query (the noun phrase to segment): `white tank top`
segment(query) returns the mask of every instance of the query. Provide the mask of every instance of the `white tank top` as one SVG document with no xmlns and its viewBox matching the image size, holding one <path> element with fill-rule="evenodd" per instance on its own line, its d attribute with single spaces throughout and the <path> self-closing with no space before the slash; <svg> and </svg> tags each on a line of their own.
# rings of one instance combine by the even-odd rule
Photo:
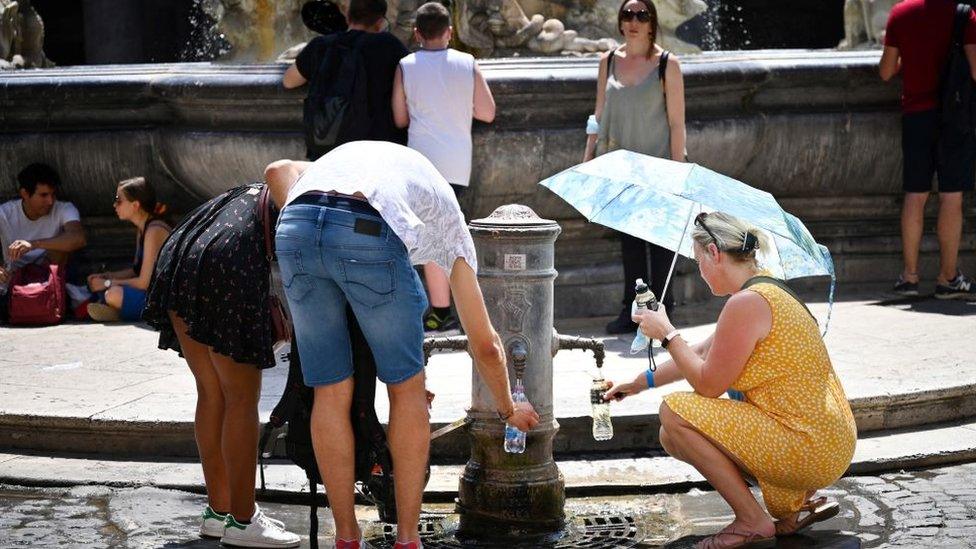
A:
<svg viewBox="0 0 976 549">
<path fill-rule="evenodd" d="M 472 157 L 472 142 L 471 133 L 473 110 L 474 72 L 474 58 L 469 54 L 450 49 L 440 50 L 420 50 L 403 58 L 400 62 L 409 113 L 408 146 L 426 156 L 448 182 L 457 185 L 468 186 L 470 178 Z"/>
</svg>

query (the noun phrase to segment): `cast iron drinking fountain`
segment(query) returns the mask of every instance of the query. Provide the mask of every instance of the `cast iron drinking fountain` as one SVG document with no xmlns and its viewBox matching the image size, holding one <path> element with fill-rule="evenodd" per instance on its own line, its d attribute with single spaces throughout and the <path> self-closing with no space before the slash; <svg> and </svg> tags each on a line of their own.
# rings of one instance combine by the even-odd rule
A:
<svg viewBox="0 0 976 549">
<path fill-rule="evenodd" d="M 506 546 L 561 547 L 624 547 L 636 545 L 643 539 L 639 525 L 630 516 L 606 516 L 566 517 L 565 506 L 565 481 L 553 458 L 553 441 L 559 427 L 553 411 L 553 356 L 562 349 L 592 350 L 597 368 L 602 368 L 605 353 L 602 340 L 558 335 L 553 326 L 554 243 L 561 230 L 556 222 L 540 218 L 529 207 L 508 204 L 495 210 L 489 217 L 472 221 L 469 226 L 477 249 L 478 276 L 491 321 L 501 337 L 507 356 L 511 381 L 521 380 L 527 397 L 541 417 L 539 424 L 527 434 L 525 453 L 515 454 L 503 450 L 504 424 L 498 419 L 490 392 L 474 368 L 471 406 L 467 413 L 470 456 L 460 480 L 455 510 L 459 520 L 455 531 L 424 532 L 424 547 Z M 435 350 L 466 350 L 466 336 L 427 338 L 424 348 L 426 359 Z"/>
</svg>

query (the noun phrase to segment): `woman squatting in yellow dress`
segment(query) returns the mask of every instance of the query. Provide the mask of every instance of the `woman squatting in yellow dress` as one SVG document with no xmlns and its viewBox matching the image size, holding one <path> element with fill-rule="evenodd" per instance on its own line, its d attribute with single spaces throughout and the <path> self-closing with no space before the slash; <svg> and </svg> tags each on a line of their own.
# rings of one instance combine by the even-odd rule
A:
<svg viewBox="0 0 976 549">
<path fill-rule="evenodd" d="M 833 369 L 816 322 L 803 303 L 781 286 L 763 277 L 755 255 L 768 246 L 765 235 L 742 221 L 721 213 L 699 214 L 693 234 L 695 258 L 702 277 L 716 296 L 732 295 L 721 312 L 713 335 L 701 343 L 690 345 L 671 324 L 663 308 L 634 317 L 647 337 L 663 341 L 672 358 L 654 371 L 641 373 L 633 381 L 614 385 L 604 397 L 618 399 L 673 382 L 687 379 L 695 391 L 667 394 L 660 410 L 660 443 L 669 454 L 696 467 L 732 507 L 736 518 L 728 527 L 698 545 L 707 548 L 759 546 L 778 535 L 788 535 L 837 513 L 837 504 L 813 497 L 817 489 L 828 487 L 843 474 L 851 462 L 857 437 L 852 411 Z M 761 507 L 746 485 L 746 477 L 756 480 L 762 492 L 766 510 Z M 744 401 L 718 398 L 730 389 L 743 393 Z"/>
</svg>

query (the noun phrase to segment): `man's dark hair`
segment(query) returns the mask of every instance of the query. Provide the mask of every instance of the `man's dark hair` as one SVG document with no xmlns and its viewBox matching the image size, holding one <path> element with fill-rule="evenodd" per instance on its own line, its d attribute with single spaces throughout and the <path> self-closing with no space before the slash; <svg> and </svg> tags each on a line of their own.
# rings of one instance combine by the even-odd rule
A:
<svg viewBox="0 0 976 549">
<path fill-rule="evenodd" d="M 415 25 L 420 35 L 425 39 L 430 40 L 439 38 L 451 26 L 451 19 L 449 11 L 442 3 L 436 2 L 428 2 L 418 8 L 416 15 Z"/>
<path fill-rule="evenodd" d="M 347 11 L 347 18 L 349 23 L 370 26 L 386 16 L 387 6 L 386 0 L 350 0 Z"/>
<path fill-rule="evenodd" d="M 330 0 L 310 0 L 303 5 L 301 12 L 302 18 L 306 27 L 319 34 L 326 35 L 344 31 L 348 28 L 345 17 L 336 3 Z"/>
<path fill-rule="evenodd" d="M 19 172 L 17 177 L 19 188 L 27 191 L 30 196 L 36 192 L 37 184 L 44 184 L 49 185 L 55 189 L 59 188 L 62 183 L 58 174 L 53 168 L 46 164 L 42 163 L 32 163 Z"/>
</svg>

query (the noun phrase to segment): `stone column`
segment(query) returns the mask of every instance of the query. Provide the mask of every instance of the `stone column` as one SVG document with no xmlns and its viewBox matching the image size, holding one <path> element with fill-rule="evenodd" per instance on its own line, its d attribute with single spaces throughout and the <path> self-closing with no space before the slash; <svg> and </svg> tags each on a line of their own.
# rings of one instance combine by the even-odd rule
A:
<svg viewBox="0 0 976 549">
<path fill-rule="evenodd" d="M 553 459 L 552 446 L 558 426 L 553 413 L 552 355 L 553 319 L 554 242 L 561 229 L 556 222 L 539 218 L 529 207 L 508 204 L 497 209 L 487 218 L 476 220 L 470 224 L 478 255 L 478 276 L 492 323 L 500 335 L 508 356 L 509 376 L 514 385 L 517 373 L 522 375 L 526 396 L 541 416 L 541 421 L 527 436 L 526 451 L 521 454 L 507 454 L 503 448 L 504 424 L 497 416 L 490 392 L 475 369 L 473 374 L 472 406 L 469 411 L 471 455 L 460 482 L 457 508 L 460 515 L 458 539 L 535 535 L 543 535 L 561 530 L 564 522 L 565 482 Z"/>
</svg>

